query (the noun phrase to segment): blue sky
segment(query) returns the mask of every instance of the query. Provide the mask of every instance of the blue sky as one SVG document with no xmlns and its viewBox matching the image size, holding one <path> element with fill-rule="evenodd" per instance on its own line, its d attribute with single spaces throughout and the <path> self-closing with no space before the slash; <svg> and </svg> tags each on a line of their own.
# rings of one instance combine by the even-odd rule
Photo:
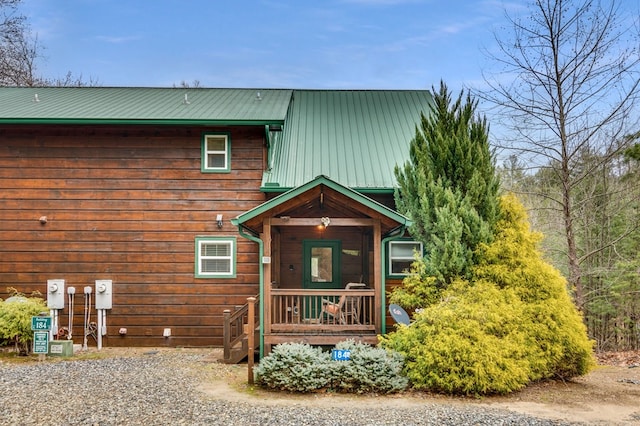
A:
<svg viewBox="0 0 640 426">
<path fill-rule="evenodd" d="M 482 81 L 482 71 L 491 65 L 483 51 L 494 48 L 493 32 L 505 24 L 504 11 L 512 13 L 524 10 L 524 1 L 482 0 L 239 0 L 226 1 L 204 0 L 23 0 L 22 10 L 45 51 L 38 72 L 47 78 L 60 77 L 70 71 L 86 80 L 93 79 L 103 86 L 141 86 L 168 87 L 198 80 L 203 87 L 358 89 L 429 89 L 443 79 L 454 91 L 464 87 L 478 87 Z"/>
</svg>

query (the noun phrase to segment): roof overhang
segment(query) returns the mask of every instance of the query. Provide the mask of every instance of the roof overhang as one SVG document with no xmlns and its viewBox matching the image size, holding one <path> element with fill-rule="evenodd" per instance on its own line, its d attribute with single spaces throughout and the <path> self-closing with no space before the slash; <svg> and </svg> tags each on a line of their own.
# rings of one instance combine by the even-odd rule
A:
<svg viewBox="0 0 640 426">
<path fill-rule="evenodd" d="M 92 125 L 190 125 L 239 126 L 280 125 L 284 123 L 293 93 L 291 89 L 166 88 L 134 87 L 1 87 L 0 92 L 0 124 L 58 125 L 63 124 Z"/>
<path fill-rule="evenodd" d="M 23 124 L 36 125 L 147 125 L 186 126 L 259 126 L 280 125 L 284 125 L 284 120 L 212 120 L 202 119 L 198 120 L 190 119 L 95 119 L 88 118 L 76 119 L 37 118 L 0 118 L 0 124 L 25 125 Z"/>
<path fill-rule="evenodd" d="M 395 192 L 395 188 L 378 188 L 365 187 L 361 188 L 353 188 L 351 189 L 361 194 L 393 195 Z M 261 186 L 260 190 L 265 193 L 284 193 L 294 188 L 287 187 L 281 187 L 276 184 L 265 184 L 267 185 Z"/>
</svg>

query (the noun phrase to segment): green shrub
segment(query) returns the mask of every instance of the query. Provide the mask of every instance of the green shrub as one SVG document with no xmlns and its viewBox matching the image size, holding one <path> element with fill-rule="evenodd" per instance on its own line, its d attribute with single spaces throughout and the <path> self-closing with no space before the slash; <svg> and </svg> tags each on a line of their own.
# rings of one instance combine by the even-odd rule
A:
<svg viewBox="0 0 640 426">
<path fill-rule="evenodd" d="M 336 349 L 350 350 L 351 355 L 349 361 L 335 362 L 331 364 L 333 370 L 331 388 L 340 392 L 363 393 L 392 393 L 404 390 L 408 383 L 407 377 L 403 375 L 404 357 L 398 353 L 358 342 L 349 340 L 336 345 Z"/>
<path fill-rule="evenodd" d="M 310 392 L 322 390 L 341 392 L 368 393 L 388 393 L 403 390 L 407 384 L 407 378 L 402 376 L 403 358 L 399 354 L 353 341 L 348 341 L 337 344 L 336 349 L 351 350 L 351 361 L 332 361 L 330 353 L 324 352 L 319 348 L 300 343 L 287 343 L 276 346 L 270 354 L 262 359 L 255 370 L 256 382 L 260 385 L 268 388 L 296 392 Z"/>
<path fill-rule="evenodd" d="M 273 389 L 297 392 L 310 392 L 327 387 L 330 381 L 329 372 L 330 355 L 324 352 L 319 348 L 299 343 L 288 343 L 275 346 L 271 353 L 262 359 L 254 371 L 258 384 Z"/>
<path fill-rule="evenodd" d="M 48 311 L 44 300 L 38 297 L 26 297 L 20 293 L 15 293 L 6 301 L 0 300 L 0 340 L 3 340 L 14 343 L 18 352 L 22 354 L 27 354 L 30 350 L 30 346 L 33 339 L 33 332 L 31 329 L 31 317 Z"/>
</svg>

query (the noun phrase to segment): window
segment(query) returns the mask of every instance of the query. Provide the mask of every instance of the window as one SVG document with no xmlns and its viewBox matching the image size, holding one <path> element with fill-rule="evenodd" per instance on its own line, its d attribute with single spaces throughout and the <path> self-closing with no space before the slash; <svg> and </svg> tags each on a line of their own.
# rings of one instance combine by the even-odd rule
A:
<svg viewBox="0 0 640 426">
<path fill-rule="evenodd" d="M 414 256 L 415 252 L 422 254 L 423 246 L 422 248 L 422 243 L 416 241 L 403 240 L 393 241 L 389 242 L 389 262 L 388 275 L 408 275 L 409 273 L 410 267 L 414 260 Z"/>
<path fill-rule="evenodd" d="M 202 147 L 202 172 L 230 172 L 230 139 L 228 134 L 206 134 L 203 136 Z"/>
<path fill-rule="evenodd" d="M 196 240 L 196 277 L 203 278 L 234 278 L 236 274 L 235 267 L 235 252 L 236 242 L 235 238 L 221 238 L 199 237 Z"/>
</svg>

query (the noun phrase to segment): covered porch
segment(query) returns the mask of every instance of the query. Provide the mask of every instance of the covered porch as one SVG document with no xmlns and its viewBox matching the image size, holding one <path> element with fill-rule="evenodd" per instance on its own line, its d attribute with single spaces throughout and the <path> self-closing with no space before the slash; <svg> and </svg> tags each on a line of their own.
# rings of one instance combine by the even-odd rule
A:
<svg viewBox="0 0 640 426">
<path fill-rule="evenodd" d="M 324 176 L 321 176 L 306 184 L 291 190 L 233 219 L 241 235 L 257 243 L 260 248 L 261 271 L 259 316 L 261 354 L 269 353 L 273 345 L 289 342 L 304 342 L 315 345 L 333 345 L 348 338 L 373 344 L 377 342 L 377 335 L 385 332 L 385 245 L 388 240 L 402 236 L 409 223 L 408 219 L 389 208 Z"/>
</svg>

